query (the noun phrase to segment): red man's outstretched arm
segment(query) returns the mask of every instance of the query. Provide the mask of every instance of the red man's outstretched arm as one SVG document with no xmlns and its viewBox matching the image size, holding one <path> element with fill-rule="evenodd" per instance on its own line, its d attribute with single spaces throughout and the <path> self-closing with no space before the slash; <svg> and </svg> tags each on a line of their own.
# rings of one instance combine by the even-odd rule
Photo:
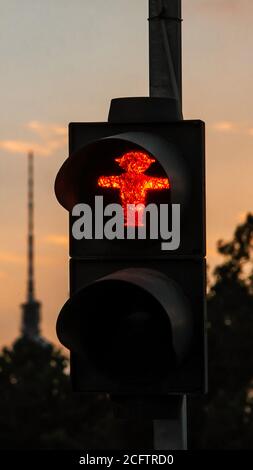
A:
<svg viewBox="0 0 253 470">
<path fill-rule="evenodd" d="M 145 183 L 145 189 L 155 190 L 168 189 L 170 188 L 169 180 L 167 178 L 149 177 Z"/>
<path fill-rule="evenodd" d="M 98 186 L 108 188 L 120 189 L 120 181 L 119 176 L 100 176 L 98 180 Z"/>
</svg>

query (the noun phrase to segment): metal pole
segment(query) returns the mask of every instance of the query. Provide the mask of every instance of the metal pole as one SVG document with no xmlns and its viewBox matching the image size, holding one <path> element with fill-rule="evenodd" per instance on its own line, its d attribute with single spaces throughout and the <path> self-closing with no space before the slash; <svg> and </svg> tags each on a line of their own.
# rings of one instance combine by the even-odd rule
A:
<svg viewBox="0 0 253 470">
<path fill-rule="evenodd" d="M 154 450 L 187 450 L 187 400 L 186 395 L 177 397 L 176 411 L 174 416 L 171 417 L 171 419 L 155 420 L 153 422 Z M 174 401 L 176 397 L 170 398 Z"/>
<path fill-rule="evenodd" d="M 182 117 L 182 54 L 181 31 L 181 0 L 149 0 L 149 65 L 150 87 L 150 97 L 170 98 L 177 101 L 179 112 Z M 154 444 L 156 450 L 162 449 L 181 450 L 187 450 L 187 399 L 185 394 L 184 396 L 171 397 L 172 406 L 175 401 L 175 412 L 171 418 L 167 420 L 167 414 L 165 409 L 166 419 L 153 420 Z"/>
<path fill-rule="evenodd" d="M 150 86 L 150 97 L 162 97 L 171 98 L 178 101 L 178 107 L 182 116 L 182 74 L 181 45 L 181 0 L 149 0 L 149 64 Z"/>
</svg>

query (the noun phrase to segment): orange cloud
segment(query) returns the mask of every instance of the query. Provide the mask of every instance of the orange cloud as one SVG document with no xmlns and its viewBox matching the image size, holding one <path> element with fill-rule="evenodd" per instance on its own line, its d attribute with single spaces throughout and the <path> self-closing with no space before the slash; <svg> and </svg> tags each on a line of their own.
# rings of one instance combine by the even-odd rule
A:
<svg viewBox="0 0 253 470">
<path fill-rule="evenodd" d="M 213 129 L 218 131 L 221 132 L 232 132 L 236 131 L 238 127 L 235 123 L 228 121 L 220 121 L 222 122 L 218 122 L 213 125 Z"/>
<path fill-rule="evenodd" d="M 222 121 L 220 121 L 215 123 L 210 127 L 214 130 L 218 132 L 225 133 L 238 133 L 244 135 L 248 135 L 253 136 L 253 128 L 251 124 L 242 122 Z"/>
<path fill-rule="evenodd" d="M 54 245 L 63 246 L 67 246 L 68 244 L 68 237 L 63 235 L 51 234 L 45 238 L 46 243 L 49 243 Z"/>
<path fill-rule="evenodd" d="M 46 138 L 54 136 L 61 136 L 66 137 L 67 135 L 67 131 L 66 127 L 58 125 L 59 124 L 48 124 L 42 123 L 38 121 L 31 121 L 26 124 L 26 127 L 36 133 L 43 138 Z"/>
<path fill-rule="evenodd" d="M 67 142 L 67 130 L 65 127 L 55 124 L 50 124 L 42 123 L 38 121 L 32 121 L 26 124 L 26 126 L 29 129 L 34 133 L 40 138 L 39 142 L 35 140 L 4 140 L 0 141 L 0 148 L 8 152 L 13 153 L 20 153 L 24 154 L 31 150 L 33 150 L 37 155 L 42 156 L 50 156 L 56 151 L 60 149 L 65 147 Z"/>
<path fill-rule="evenodd" d="M 20 153 L 24 154 L 31 150 L 33 150 L 36 154 L 42 156 L 49 156 L 53 154 L 53 152 L 65 146 L 65 141 L 60 141 L 54 140 L 43 143 L 38 143 L 33 141 L 11 140 L 0 141 L 0 148 L 8 152 L 13 153 Z"/>
<path fill-rule="evenodd" d="M 0 252 L 0 260 L 1 262 L 5 262 L 13 264 L 23 264 L 25 261 L 25 256 L 21 256 L 15 253 L 11 252 Z"/>
</svg>

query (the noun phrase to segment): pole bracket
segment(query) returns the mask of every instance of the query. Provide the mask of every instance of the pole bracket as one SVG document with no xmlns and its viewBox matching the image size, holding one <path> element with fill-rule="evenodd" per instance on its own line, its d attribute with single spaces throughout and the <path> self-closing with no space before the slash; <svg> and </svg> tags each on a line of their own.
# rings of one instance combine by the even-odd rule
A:
<svg viewBox="0 0 253 470">
<path fill-rule="evenodd" d="M 155 16 L 149 17 L 148 16 L 148 21 L 159 20 L 167 20 L 174 21 L 179 23 L 183 22 L 183 19 L 178 17 L 167 16 L 167 15 L 160 13 L 160 14 Z"/>
<path fill-rule="evenodd" d="M 150 16 L 148 19 L 148 21 L 157 20 L 166 20 L 175 21 L 180 23 L 184 20 L 183 19 L 177 16 L 168 15 L 167 12 L 166 8 L 163 6 L 161 9 L 160 13 L 156 15 Z"/>
</svg>

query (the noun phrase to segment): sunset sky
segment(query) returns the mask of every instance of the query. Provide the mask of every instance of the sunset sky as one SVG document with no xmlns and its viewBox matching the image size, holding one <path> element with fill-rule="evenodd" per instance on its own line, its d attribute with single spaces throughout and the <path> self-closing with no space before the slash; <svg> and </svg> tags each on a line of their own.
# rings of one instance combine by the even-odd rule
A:
<svg viewBox="0 0 253 470">
<path fill-rule="evenodd" d="M 26 209 L 27 151 L 33 148 L 35 155 L 36 200 L 35 213 L 36 239 L 36 297 L 43 302 L 42 334 L 58 344 L 55 332 L 55 322 L 60 308 L 68 296 L 67 212 L 56 202 L 53 190 L 55 174 L 67 155 L 67 126 L 70 121 L 106 121 L 111 97 L 148 95 L 148 0 L 0 0 L 1 113 L 0 120 L 0 194 L 1 202 L 0 265 L 0 345 L 9 344 L 17 336 L 20 324 L 20 304 L 25 300 L 26 282 L 26 232 L 27 218 Z M 183 105 L 185 118 L 203 119 L 207 125 L 207 215 L 208 261 L 212 268 L 219 260 L 216 251 L 216 241 L 220 238 L 229 239 L 237 223 L 243 220 L 245 212 L 252 210 L 253 186 L 253 113 L 253 62 L 252 58 L 253 38 L 253 0 L 183 0 Z"/>
</svg>

